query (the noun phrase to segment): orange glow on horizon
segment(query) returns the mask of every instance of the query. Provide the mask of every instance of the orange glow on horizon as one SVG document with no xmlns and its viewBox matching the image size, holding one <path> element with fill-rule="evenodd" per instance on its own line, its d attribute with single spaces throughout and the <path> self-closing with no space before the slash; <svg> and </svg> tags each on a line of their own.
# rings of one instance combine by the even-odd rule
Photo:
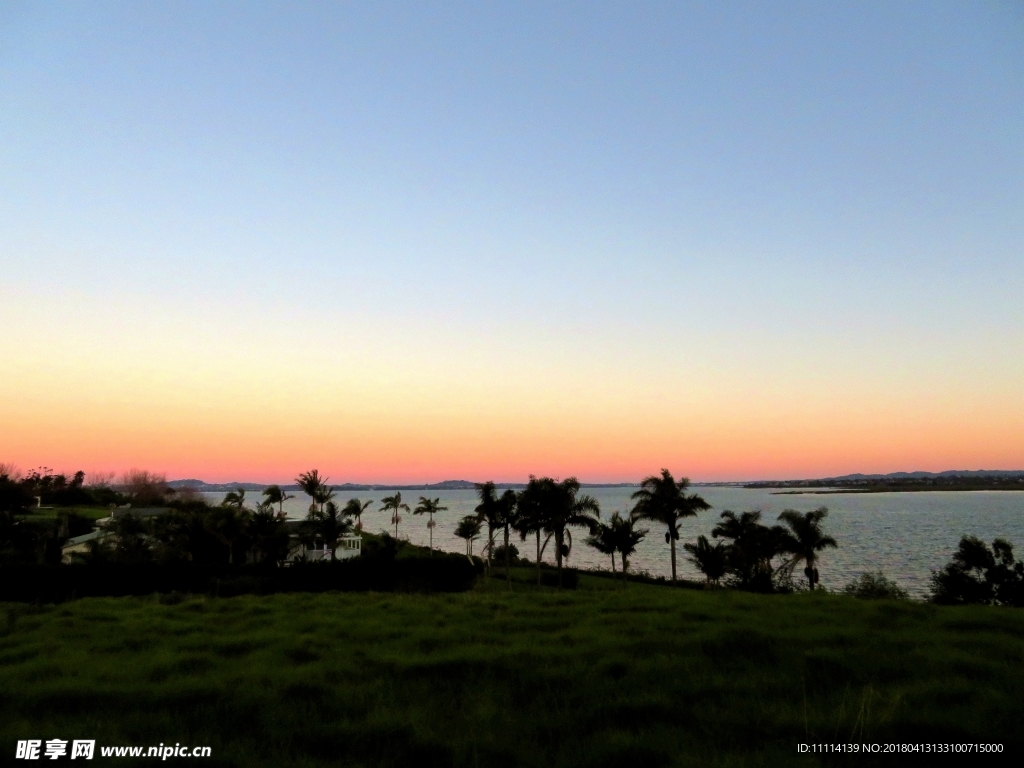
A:
<svg viewBox="0 0 1024 768">
<path fill-rule="evenodd" d="M 314 466 L 338 482 L 435 482 L 448 479 L 522 481 L 530 474 L 577 477 L 588 482 L 635 481 L 664 467 L 697 481 L 823 477 L 856 472 L 1024 468 L 1024 414 L 1012 369 L 987 385 L 965 378 L 923 382 L 899 371 L 876 373 L 843 361 L 789 361 L 768 379 L 750 375 L 740 360 L 718 359 L 710 351 L 690 364 L 645 371 L 640 365 L 608 364 L 603 349 L 579 365 L 538 354 L 509 358 L 506 350 L 480 347 L 456 356 L 418 337 L 394 336 L 379 351 L 365 344 L 309 364 L 319 346 L 285 347 L 253 345 L 234 352 L 223 339 L 181 355 L 172 338 L 148 348 L 140 342 L 112 351 L 98 341 L 67 346 L 60 354 L 19 348 L 13 340 L 0 340 L 7 375 L 0 380 L 0 461 L 19 465 L 120 472 L 132 467 L 209 481 L 286 482 Z M 262 360 L 288 359 L 287 365 L 265 366 Z"/>
</svg>

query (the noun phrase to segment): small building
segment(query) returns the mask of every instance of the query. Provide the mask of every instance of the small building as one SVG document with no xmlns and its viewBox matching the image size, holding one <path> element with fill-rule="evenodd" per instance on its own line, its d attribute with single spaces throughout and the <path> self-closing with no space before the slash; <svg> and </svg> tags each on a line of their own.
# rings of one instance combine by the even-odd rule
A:
<svg viewBox="0 0 1024 768">
<path fill-rule="evenodd" d="M 107 526 L 110 522 L 123 516 L 129 514 L 133 515 L 139 518 L 149 518 L 156 517 L 170 511 L 170 508 L 164 507 L 149 507 L 131 508 L 129 504 L 124 506 L 111 509 L 111 516 L 97 520 L 96 524 L 101 527 Z"/>
<path fill-rule="evenodd" d="M 86 554 L 90 548 L 90 542 L 103 540 L 109 536 L 110 532 L 100 529 L 86 534 L 68 539 L 61 547 L 62 553 L 62 564 L 71 564 L 73 561 L 73 553 Z"/>
<path fill-rule="evenodd" d="M 331 560 L 331 553 L 325 542 L 319 537 L 310 538 L 304 534 L 303 528 L 305 521 L 286 521 L 292 545 L 286 562 L 294 562 L 300 560 L 310 561 Z M 341 537 L 338 541 L 334 550 L 335 560 L 344 560 L 361 556 L 362 537 L 358 533 Z"/>
</svg>

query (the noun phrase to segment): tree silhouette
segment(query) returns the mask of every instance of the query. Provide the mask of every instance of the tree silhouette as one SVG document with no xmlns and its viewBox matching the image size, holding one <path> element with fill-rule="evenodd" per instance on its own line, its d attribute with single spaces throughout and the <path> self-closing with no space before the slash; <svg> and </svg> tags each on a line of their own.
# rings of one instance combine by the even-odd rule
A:
<svg viewBox="0 0 1024 768">
<path fill-rule="evenodd" d="M 625 583 L 629 565 L 629 559 L 635 551 L 637 546 L 646 536 L 648 532 L 646 529 L 639 529 L 635 526 L 639 520 L 638 516 L 632 513 L 624 517 L 617 511 L 611 519 L 613 549 L 619 553 L 623 580 Z"/>
<path fill-rule="evenodd" d="M 734 574 L 741 588 L 769 592 L 775 588 L 774 578 L 775 572 L 771 560 L 781 552 L 782 539 L 788 532 L 780 526 L 767 527 L 760 523 L 761 511 L 747 511 L 737 516 L 734 512 L 727 510 L 722 513 L 720 521 L 712 531 L 713 538 L 723 537 L 731 542 L 727 547 L 727 562 L 729 571 Z"/>
<path fill-rule="evenodd" d="M 222 506 L 229 507 L 240 510 L 245 509 L 244 503 L 246 492 L 244 488 L 239 487 L 234 491 L 228 492 L 222 502 Z"/>
<path fill-rule="evenodd" d="M 515 492 L 507 491 L 502 496 L 498 497 L 494 481 L 488 481 L 476 484 L 476 488 L 481 502 L 476 506 L 475 511 L 479 520 L 487 525 L 486 562 L 486 571 L 489 579 L 495 545 L 495 532 L 504 528 L 507 546 L 508 531 L 515 505 Z M 507 551 L 506 549 L 506 575 L 509 580 Z"/>
<path fill-rule="evenodd" d="M 479 537 L 481 528 L 480 520 L 475 515 L 467 515 L 461 519 L 455 531 L 456 536 L 465 540 L 467 557 L 472 561 L 472 542 Z"/>
<path fill-rule="evenodd" d="M 688 496 L 684 493 L 689 486 L 689 480 L 684 477 L 677 482 L 669 471 L 663 468 L 660 475 L 649 476 L 642 481 L 640 490 L 631 495 L 637 501 L 634 510 L 638 517 L 661 523 L 667 527 L 666 542 L 670 544 L 672 580 L 677 581 L 676 543 L 679 539 L 679 524 L 681 519 L 696 516 L 698 511 L 710 509 L 710 505 L 696 493 Z"/>
<path fill-rule="evenodd" d="M 384 497 L 381 501 L 382 504 L 381 511 L 393 511 L 391 522 L 395 524 L 395 538 L 398 539 L 398 525 L 401 520 L 400 510 L 410 511 L 410 507 L 402 502 L 402 497 L 400 492 L 396 492 L 394 496 Z"/>
<path fill-rule="evenodd" d="M 305 527 L 309 533 L 323 541 L 325 546 L 329 548 L 331 561 L 336 562 L 336 548 L 340 539 L 350 533 L 353 526 L 346 516 L 344 510 L 339 510 L 338 506 L 332 501 L 328 499 L 323 510 L 311 509 L 305 521 Z"/>
<path fill-rule="evenodd" d="M 319 487 L 315 492 L 313 499 L 316 504 L 319 505 L 319 509 L 322 513 L 326 504 L 331 502 L 335 495 L 334 489 L 325 484 Z"/>
<path fill-rule="evenodd" d="M 593 533 L 585 539 L 585 543 L 599 552 L 603 554 L 610 555 L 612 572 L 616 573 L 615 560 L 615 554 L 616 550 L 614 538 L 614 533 L 613 526 L 620 513 L 615 512 L 608 524 L 599 522 L 595 525 Z"/>
<path fill-rule="evenodd" d="M 819 552 L 826 548 L 836 548 L 837 544 L 834 538 L 824 535 L 820 523 L 828 514 L 827 507 L 821 507 L 813 511 L 803 513 L 790 509 L 784 510 L 778 517 L 790 529 L 781 536 L 779 545 L 781 552 L 792 555 L 789 565 L 791 571 L 800 561 L 805 564 L 804 572 L 812 592 L 819 580 L 816 564 Z"/>
<path fill-rule="evenodd" d="M 202 555 L 198 550 L 206 532 L 203 527 L 203 515 L 192 510 L 172 509 L 151 519 L 149 527 L 149 534 L 154 543 L 154 559 L 161 564 L 192 562 L 199 560 Z"/>
<path fill-rule="evenodd" d="M 249 525 L 248 536 L 250 543 L 250 549 L 256 562 L 274 565 L 287 558 L 289 551 L 289 534 L 282 514 L 273 512 L 273 502 L 268 500 L 257 506 L 256 511 L 252 513 Z"/>
<path fill-rule="evenodd" d="M 277 504 L 279 508 L 279 516 L 284 517 L 283 506 L 284 501 L 295 497 L 283 491 L 279 485 L 271 485 L 263 490 L 262 494 L 265 498 L 265 502 L 269 504 Z"/>
<path fill-rule="evenodd" d="M 322 493 L 320 489 L 326 486 L 327 478 L 320 475 L 316 468 L 308 472 L 300 474 L 296 482 L 305 493 L 312 499 L 313 503 L 317 503 L 317 497 Z"/>
<path fill-rule="evenodd" d="M 511 589 L 509 533 L 511 528 L 516 524 L 518 498 L 517 494 L 508 488 L 498 500 L 500 507 L 500 516 L 504 533 L 504 554 L 506 578 L 507 584 Z"/>
<path fill-rule="evenodd" d="M 358 498 L 348 499 L 348 501 L 345 506 L 343 514 L 356 520 L 354 530 L 362 530 L 361 516 L 366 509 L 373 503 L 371 499 L 363 503 Z"/>
<path fill-rule="evenodd" d="M 224 544 L 228 547 L 229 555 L 229 564 L 234 565 L 235 544 L 245 536 L 249 522 L 251 511 L 244 505 L 245 490 L 239 486 L 236 491 L 227 493 L 220 507 L 212 509 L 209 518 L 210 531 Z"/>
<path fill-rule="evenodd" d="M 699 535 L 696 544 L 687 543 L 682 546 L 689 554 L 688 560 L 705 576 L 707 583 L 717 585 L 722 577 L 726 574 L 728 567 L 728 547 L 720 541 L 712 545 L 705 535 Z"/>
<path fill-rule="evenodd" d="M 536 486 L 534 492 L 528 493 L 526 488 L 516 496 L 517 504 L 517 513 L 513 522 L 515 530 L 519 533 L 521 540 L 525 542 L 527 535 L 534 534 L 536 538 L 536 578 L 537 586 L 541 586 L 542 578 L 541 567 L 543 552 L 551 538 L 550 532 L 546 537 L 542 547 L 541 540 L 541 535 L 546 529 L 546 509 L 541 503 L 541 495 L 536 491 L 536 487 L 541 482 L 531 475 L 527 489 L 532 485 Z"/>
<path fill-rule="evenodd" d="M 432 500 L 425 497 L 421 496 L 418 505 L 413 511 L 414 515 L 427 514 L 429 517 L 427 525 L 429 533 L 430 541 L 429 547 L 431 556 L 433 551 L 432 538 L 433 530 L 435 526 L 435 522 L 433 518 L 433 514 L 443 511 L 447 511 L 448 507 L 440 506 L 440 499 L 436 498 Z"/>
<path fill-rule="evenodd" d="M 524 505 L 537 516 L 537 522 L 555 539 L 559 587 L 562 586 L 563 561 L 570 556 L 572 544 L 571 527 L 585 527 L 589 532 L 593 532 L 600 514 L 598 502 L 589 495 L 577 496 L 581 486 L 577 478 L 571 477 L 559 482 L 547 477 L 537 478 L 531 476 L 526 488 L 520 497 L 520 507 Z"/>
<path fill-rule="evenodd" d="M 152 561 L 152 553 L 148 540 L 149 531 L 145 521 L 138 516 L 130 512 L 115 517 L 108 525 L 108 529 L 112 535 L 114 543 L 111 555 L 114 561 L 124 563 L 140 563 Z"/>
<path fill-rule="evenodd" d="M 1014 560 L 1012 544 L 1005 539 L 995 538 L 991 549 L 977 536 L 963 536 L 950 563 L 932 575 L 932 601 L 941 604 L 997 604 L 1020 607 L 1024 606 L 1024 562 Z"/>
</svg>

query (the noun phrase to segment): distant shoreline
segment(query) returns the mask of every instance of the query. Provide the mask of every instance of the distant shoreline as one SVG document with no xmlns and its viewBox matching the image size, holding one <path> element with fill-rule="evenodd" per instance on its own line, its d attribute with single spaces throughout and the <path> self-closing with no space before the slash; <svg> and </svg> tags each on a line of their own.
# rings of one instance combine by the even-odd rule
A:
<svg viewBox="0 0 1024 768">
<path fill-rule="evenodd" d="M 359 484 L 351 483 L 329 484 L 336 492 L 357 491 L 433 491 L 476 490 L 476 483 L 468 481 L 446 481 L 435 484 Z M 229 483 L 208 483 L 198 480 L 186 479 L 167 482 L 169 487 L 176 488 L 190 488 L 200 492 L 216 493 L 233 491 L 240 488 L 246 491 L 259 492 L 274 484 L 245 482 Z M 626 488 L 639 487 L 639 483 L 581 483 L 581 488 Z M 498 489 L 515 489 L 520 490 L 526 487 L 525 483 L 499 483 L 494 483 Z M 301 491 L 299 484 L 291 484 L 278 484 L 283 491 Z"/>
<path fill-rule="evenodd" d="M 902 493 L 943 492 L 964 492 L 997 491 L 1022 492 L 1024 487 L 1003 486 L 983 487 L 943 487 L 892 487 L 859 489 L 803 490 L 772 491 L 769 495 L 820 495 L 853 494 Z"/>
</svg>

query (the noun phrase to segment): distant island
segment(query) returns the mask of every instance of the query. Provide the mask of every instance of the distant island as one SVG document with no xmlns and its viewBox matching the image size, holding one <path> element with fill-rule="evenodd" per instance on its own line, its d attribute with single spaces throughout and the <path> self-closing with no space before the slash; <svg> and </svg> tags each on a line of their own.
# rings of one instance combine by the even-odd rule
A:
<svg viewBox="0 0 1024 768">
<path fill-rule="evenodd" d="M 347 483 L 330 484 L 335 491 L 430 491 L 476 490 L 477 484 L 471 481 L 461 480 L 447 480 L 438 483 L 416 484 L 367 484 Z M 210 483 L 197 479 L 179 479 L 166 483 L 173 488 L 191 488 L 201 492 L 219 493 L 233 491 L 239 488 L 249 491 L 260 492 L 272 484 L 247 482 Z M 582 488 L 636 487 L 640 483 L 581 483 Z M 504 483 L 498 482 L 495 486 L 499 489 L 513 489 L 520 490 L 526 487 L 526 483 Z M 297 483 L 279 485 L 284 491 L 297 491 L 302 490 Z"/>
<path fill-rule="evenodd" d="M 950 491 L 979 491 L 983 490 L 1024 491 L 1024 470 L 949 470 L 937 473 L 920 471 L 883 474 L 853 474 L 835 477 L 815 479 L 775 481 L 757 481 L 740 484 L 745 488 L 780 489 L 779 494 L 821 494 Z"/>
</svg>

